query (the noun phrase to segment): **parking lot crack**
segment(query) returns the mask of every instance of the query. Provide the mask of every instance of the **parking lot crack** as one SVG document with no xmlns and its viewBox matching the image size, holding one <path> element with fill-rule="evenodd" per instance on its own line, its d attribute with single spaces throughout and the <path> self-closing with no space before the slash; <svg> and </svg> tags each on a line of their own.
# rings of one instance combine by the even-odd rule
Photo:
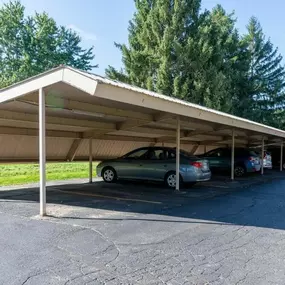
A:
<svg viewBox="0 0 285 285">
<path fill-rule="evenodd" d="M 43 274 L 49 270 L 44 270 L 46 271 L 38 272 L 36 273 L 28 276 L 21 284 L 21 285 L 25 285 L 29 280 L 35 277 Z"/>
<path fill-rule="evenodd" d="M 249 274 L 249 273 L 250 272 L 246 273 L 244 277 L 243 277 L 234 284 L 237 285 L 241 283 L 246 280 Z"/>
<path fill-rule="evenodd" d="M 119 257 L 120 251 L 120 250 L 115 242 L 108 238 L 108 237 L 98 230 L 97 230 L 92 227 L 85 226 L 76 224 L 72 224 L 65 222 L 53 219 L 43 219 L 43 221 L 46 221 L 52 223 L 62 224 L 74 227 L 75 228 L 86 229 L 94 232 L 99 235 L 102 239 L 108 243 L 111 243 L 114 248 L 116 249 L 117 253 L 117 254 L 113 260 L 110 261 L 105 265 L 109 264 L 114 261 Z"/>
</svg>

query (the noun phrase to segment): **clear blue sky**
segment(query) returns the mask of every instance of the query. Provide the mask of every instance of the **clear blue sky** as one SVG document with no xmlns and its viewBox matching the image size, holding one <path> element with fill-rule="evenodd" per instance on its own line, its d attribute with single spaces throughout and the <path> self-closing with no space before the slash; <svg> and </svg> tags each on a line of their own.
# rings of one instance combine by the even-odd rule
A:
<svg viewBox="0 0 285 285">
<path fill-rule="evenodd" d="M 104 70 L 109 64 L 118 68 L 121 67 L 121 57 L 120 53 L 114 46 L 114 41 L 121 43 L 127 42 L 128 32 L 127 33 L 128 22 L 132 17 L 135 10 L 133 0 L 21 0 L 26 8 L 27 14 L 31 14 L 35 11 L 41 12 L 45 11 L 59 23 L 59 24 L 72 27 L 80 33 L 83 40 L 83 45 L 87 47 L 94 45 L 96 54 L 95 63 L 99 63 L 99 68 L 94 70 L 95 73 L 104 75 Z M 238 22 L 237 26 L 243 34 L 249 18 L 253 15 L 259 19 L 267 36 L 270 37 L 275 46 L 279 47 L 280 53 L 285 56 L 285 32 L 282 30 L 285 25 L 285 19 L 284 15 L 285 7 L 285 0 L 203 0 L 202 1 L 203 8 L 211 8 L 220 3 L 228 12 L 235 11 Z M 0 0 L 0 6 L 5 2 L 8 0 Z"/>
</svg>

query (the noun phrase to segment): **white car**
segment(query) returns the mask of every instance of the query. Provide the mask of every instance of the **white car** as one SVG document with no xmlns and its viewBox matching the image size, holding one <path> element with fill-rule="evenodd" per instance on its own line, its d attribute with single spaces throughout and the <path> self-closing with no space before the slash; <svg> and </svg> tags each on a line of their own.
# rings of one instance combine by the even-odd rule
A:
<svg viewBox="0 0 285 285">
<path fill-rule="evenodd" d="M 273 168 L 272 163 L 272 157 L 270 152 L 266 151 L 264 151 L 263 160 L 263 165 L 264 169 L 271 169 Z M 260 160 L 262 159 L 261 154 L 261 152 L 255 150 L 256 154 L 259 156 Z"/>
<path fill-rule="evenodd" d="M 263 167 L 268 169 L 272 169 L 272 157 L 270 153 L 266 151 L 264 151 L 263 162 Z"/>
<path fill-rule="evenodd" d="M 271 152 L 269 152 L 265 150 L 263 156 L 263 168 L 270 169 L 272 169 L 272 157 L 270 153 Z M 260 152 L 258 154 L 260 158 L 261 160 L 262 158 Z"/>
</svg>

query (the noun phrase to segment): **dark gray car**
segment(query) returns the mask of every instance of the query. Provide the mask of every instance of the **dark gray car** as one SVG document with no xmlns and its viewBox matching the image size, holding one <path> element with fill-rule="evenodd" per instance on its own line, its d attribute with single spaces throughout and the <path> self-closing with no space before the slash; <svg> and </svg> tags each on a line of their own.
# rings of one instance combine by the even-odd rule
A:
<svg viewBox="0 0 285 285">
<path fill-rule="evenodd" d="M 135 150 L 117 159 L 102 161 L 97 167 L 97 175 L 102 177 L 104 181 L 110 183 L 115 181 L 118 179 L 124 179 L 154 181 L 164 181 L 169 187 L 174 188 L 176 185 L 176 150 L 172 148 L 162 147 L 143 147 Z M 181 182 L 194 183 L 201 181 L 208 181 L 211 177 L 211 173 L 208 162 L 207 160 L 198 158 L 182 151 L 180 153 L 180 170 Z"/>
</svg>

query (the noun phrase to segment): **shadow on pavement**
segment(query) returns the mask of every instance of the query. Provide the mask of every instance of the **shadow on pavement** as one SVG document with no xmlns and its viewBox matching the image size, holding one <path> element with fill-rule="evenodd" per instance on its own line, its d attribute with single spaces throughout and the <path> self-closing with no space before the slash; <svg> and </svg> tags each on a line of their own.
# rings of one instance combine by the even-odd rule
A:
<svg viewBox="0 0 285 285">
<path fill-rule="evenodd" d="M 61 213 L 60 207 L 56 215 L 50 213 L 51 217 L 59 219 L 72 219 L 98 221 L 136 221 L 184 223 L 225 224 L 231 224 L 280 229 L 285 229 L 285 176 L 276 172 L 271 172 L 263 177 L 247 177 L 232 183 L 221 178 L 187 189 L 183 189 L 183 192 L 177 193 L 162 186 L 147 183 L 122 182 L 115 184 L 107 184 L 103 182 L 96 182 L 92 184 L 70 184 L 51 186 L 47 187 L 47 202 L 56 206 L 72 206 L 68 213 Z M 35 215 L 38 211 L 39 192 L 38 187 L 23 189 L 0 189 L 0 207 L 1 211 L 16 213 L 20 212 L 25 215 Z M 95 214 L 100 210 L 114 213 L 112 217 Z"/>
</svg>

